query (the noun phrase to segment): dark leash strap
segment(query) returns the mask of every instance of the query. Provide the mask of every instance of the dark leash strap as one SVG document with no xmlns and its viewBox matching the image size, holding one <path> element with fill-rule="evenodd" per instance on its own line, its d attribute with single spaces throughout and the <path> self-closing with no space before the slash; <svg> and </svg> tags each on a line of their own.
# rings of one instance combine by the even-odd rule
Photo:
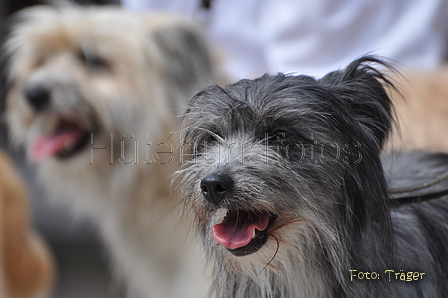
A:
<svg viewBox="0 0 448 298">
<path fill-rule="evenodd" d="M 448 180 L 448 172 L 444 172 L 438 176 L 433 179 L 423 183 L 409 187 L 393 188 L 389 190 L 391 198 L 391 203 L 396 206 L 413 203 L 418 203 L 434 199 L 440 198 L 443 196 L 448 195 L 448 186 L 433 190 L 430 190 L 416 194 L 413 192 L 425 190 L 446 180 Z"/>
</svg>

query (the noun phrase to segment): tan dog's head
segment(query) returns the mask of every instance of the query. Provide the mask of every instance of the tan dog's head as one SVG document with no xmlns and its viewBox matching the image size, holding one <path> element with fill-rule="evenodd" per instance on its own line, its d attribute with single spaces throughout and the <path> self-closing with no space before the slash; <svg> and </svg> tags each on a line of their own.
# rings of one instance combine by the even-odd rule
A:
<svg viewBox="0 0 448 298">
<path fill-rule="evenodd" d="M 122 10 L 116 7 L 81 7 L 70 5 L 59 8 L 44 6 L 27 9 L 21 12 L 6 45 L 9 56 L 9 79 L 11 88 L 7 98 L 7 118 L 13 141 L 26 147 L 29 158 L 43 163 L 49 160 L 54 163 L 90 160 L 92 133 L 95 140 L 95 147 L 109 147 L 111 143 L 110 133 L 115 134 L 115 146 L 119 146 L 121 136 L 145 135 L 147 139 L 155 141 L 166 135 L 172 122 L 171 116 L 180 113 L 184 103 L 192 93 L 200 90 L 208 84 L 211 76 L 207 47 L 198 27 L 180 18 L 159 13 L 145 15 Z"/>
</svg>

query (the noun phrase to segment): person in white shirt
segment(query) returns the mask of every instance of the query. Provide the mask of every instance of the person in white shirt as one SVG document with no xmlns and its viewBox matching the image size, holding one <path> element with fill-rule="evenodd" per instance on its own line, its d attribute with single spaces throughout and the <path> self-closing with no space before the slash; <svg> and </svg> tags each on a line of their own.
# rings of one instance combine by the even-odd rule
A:
<svg viewBox="0 0 448 298">
<path fill-rule="evenodd" d="M 440 0 L 260 0 L 212 0 L 209 9 L 206 13 L 209 38 L 226 52 L 226 61 L 225 70 L 232 79 L 253 78 L 264 73 L 284 72 L 289 73 L 302 73 L 319 77 L 332 70 L 339 69 L 360 56 L 369 53 L 381 56 L 397 62 L 405 68 L 431 69 L 440 65 L 445 57 L 448 32 L 448 1 Z M 201 0 L 122 0 L 124 8 L 139 10 L 166 10 L 186 15 L 193 18 L 201 16 Z"/>
</svg>

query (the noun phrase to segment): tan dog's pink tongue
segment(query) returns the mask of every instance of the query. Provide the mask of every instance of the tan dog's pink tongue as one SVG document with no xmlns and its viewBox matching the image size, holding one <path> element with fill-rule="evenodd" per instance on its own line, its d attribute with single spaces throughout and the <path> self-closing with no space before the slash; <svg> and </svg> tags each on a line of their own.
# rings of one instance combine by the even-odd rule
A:
<svg viewBox="0 0 448 298">
<path fill-rule="evenodd" d="M 269 213 L 263 213 L 262 215 L 254 219 L 246 216 L 242 216 L 234 217 L 230 220 L 224 219 L 222 223 L 218 224 L 213 227 L 213 234 L 216 241 L 227 248 L 232 249 L 240 248 L 245 246 L 251 242 L 254 229 L 256 229 L 259 231 L 263 231 L 267 228 L 269 221 Z"/>
<path fill-rule="evenodd" d="M 31 159 L 34 161 L 40 161 L 51 156 L 55 155 L 59 152 L 65 147 L 69 145 L 74 144 L 79 141 L 82 136 L 82 132 L 78 130 L 65 130 L 57 133 L 39 136 L 33 142 L 31 148 Z"/>
</svg>

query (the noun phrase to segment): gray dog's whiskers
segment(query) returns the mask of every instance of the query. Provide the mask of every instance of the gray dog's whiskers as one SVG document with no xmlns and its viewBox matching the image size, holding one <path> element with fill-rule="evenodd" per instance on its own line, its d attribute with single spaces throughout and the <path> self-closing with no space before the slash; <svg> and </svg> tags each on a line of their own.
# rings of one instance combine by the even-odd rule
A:
<svg viewBox="0 0 448 298">
<path fill-rule="evenodd" d="M 278 252 L 280 245 L 279 241 L 278 240 L 274 235 L 273 237 L 277 244 L 277 247 L 274 254 L 267 264 L 266 264 L 260 272 L 259 274 L 260 274 L 269 266 L 276 256 Z"/>
</svg>

